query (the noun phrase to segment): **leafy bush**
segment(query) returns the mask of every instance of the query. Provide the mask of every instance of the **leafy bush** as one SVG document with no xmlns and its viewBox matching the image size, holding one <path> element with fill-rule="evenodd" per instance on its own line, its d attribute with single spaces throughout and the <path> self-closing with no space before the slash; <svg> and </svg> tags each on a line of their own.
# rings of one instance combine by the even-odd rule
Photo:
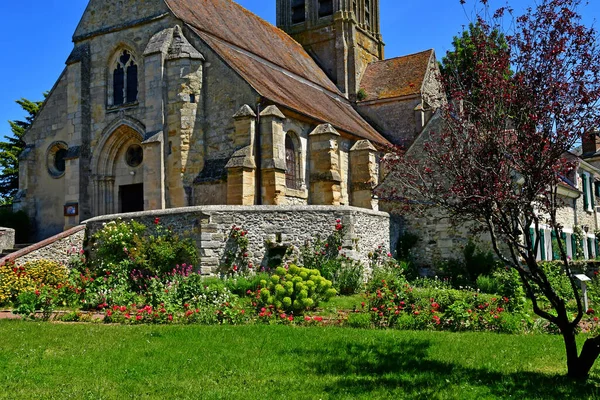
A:
<svg viewBox="0 0 600 400">
<path fill-rule="evenodd" d="M 26 318 L 34 318 L 37 311 L 41 312 L 41 319 L 45 320 L 49 319 L 55 307 L 55 299 L 57 298 L 56 289 L 49 286 L 44 286 L 33 292 L 29 291 L 19 294 L 16 303 L 16 309 L 12 312 L 23 316 Z"/>
<path fill-rule="evenodd" d="M 398 260 L 410 260 L 411 256 L 411 251 L 416 245 L 420 239 L 418 235 L 408 232 L 404 232 L 399 238 L 396 246 L 397 256 Z"/>
<path fill-rule="evenodd" d="M 66 283 L 68 276 L 68 269 L 64 266 L 56 262 L 47 260 L 37 260 L 28 262 L 22 265 L 18 266 L 13 262 L 0 266 L 0 304 L 5 304 L 15 302 L 21 293 L 32 292 L 45 286 L 56 287 Z"/>
<path fill-rule="evenodd" d="M 274 275 L 270 277 L 269 281 L 263 280 L 261 283 L 261 288 L 258 292 L 258 306 L 265 308 L 269 307 L 289 313 L 300 314 L 307 310 L 314 309 L 320 301 L 326 301 L 337 294 L 336 290 L 332 288 L 332 282 L 321 276 L 319 271 L 315 269 L 301 268 L 295 265 L 290 265 L 288 269 L 281 267 L 277 268 Z"/>
<path fill-rule="evenodd" d="M 477 287 L 481 292 L 491 294 L 499 294 L 501 286 L 500 282 L 492 276 L 482 275 L 477 278 L 476 283 Z"/>
<path fill-rule="evenodd" d="M 566 300 L 574 300 L 574 293 L 569 278 L 566 274 L 562 263 L 542 262 L 538 264 L 544 271 L 554 291 L 561 297 Z M 543 298 L 544 295 L 538 287 L 533 287 L 539 297 Z"/>
<path fill-rule="evenodd" d="M 500 297 L 462 290 L 429 288 L 425 289 L 414 288 L 407 284 L 399 285 L 382 281 L 375 291 L 367 293 L 368 303 L 368 309 L 374 325 L 382 327 L 397 327 L 403 329 L 443 329 L 457 331 L 485 331 L 508 332 L 521 331 L 525 328 L 524 323 L 515 324 L 515 320 L 524 321 L 525 317 L 517 313 L 515 318 L 505 316 L 511 307 L 511 299 L 504 297 Z"/>
<path fill-rule="evenodd" d="M 334 274 L 333 281 L 334 288 L 342 295 L 352 295 L 360 292 L 364 284 L 364 268 L 361 262 L 349 260 L 347 262 L 343 263 L 340 269 Z"/>
<path fill-rule="evenodd" d="M 253 292 L 257 291 L 260 287 L 262 281 L 267 281 L 271 278 L 268 274 L 264 273 L 258 273 L 258 274 L 247 276 L 241 276 L 232 278 L 225 280 L 225 285 L 232 293 L 241 297 L 247 296 L 249 292 Z"/>
<path fill-rule="evenodd" d="M 129 273 L 134 270 L 142 271 L 148 275 L 153 276 L 169 272 L 177 265 L 195 265 L 198 261 L 197 249 L 194 242 L 189 238 L 182 238 L 170 229 L 163 226 L 157 217 L 154 229 L 149 229 L 144 225 L 135 221 L 124 222 L 120 220 L 110 222 L 105 224 L 102 230 L 93 235 L 92 240 L 97 259 L 93 268 L 99 272 L 111 271 L 116 272 L 120 267 L 122 273 Z"/>
<path fill-rule="evenodd" d="M 455 287 L 464 286 L 471 286 L 476 284 L 478 277 L 482 275 L 488 276 L 502 265 L 495 259 L 493 253 L 489 251 L 484 251 L 478 248 L 477 244 L 470 239 L 463 251 L 463 260 L 453 259 L 442 261 L 436 268 L 442 276 L 449 278 Z"/>
<path fill-rule="evenodd" d="M 374 270 L 371 278 L 366 285 L 367 292 L 374 292 L 380 287 L 382 283 L 386 283 L 394 287 L 400 287 L 406 284 L 405 272 L 409 263 L 405 261 L 395 262 L 395 260 L 391 259 L 392 261 L 379 266 Z"/>
<path fill-rule="evenodd" d="M 367 329 L 372 327 L 372 323 L 370 314 L 364 313 L 350 313 L 347 318 L 346 325 L 353 328 L 358 328 Z"/>
</svg>

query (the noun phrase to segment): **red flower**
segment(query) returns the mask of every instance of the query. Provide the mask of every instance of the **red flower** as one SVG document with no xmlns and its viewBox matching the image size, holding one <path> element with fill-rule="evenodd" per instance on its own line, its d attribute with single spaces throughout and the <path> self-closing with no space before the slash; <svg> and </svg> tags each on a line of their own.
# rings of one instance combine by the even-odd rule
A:
<svg viewBox="0 0 600 400">
<path fill-rule="evenodd" d="M 154 224 L 156 225 L 160 224 L 160 217 L 159 219 L 158 217 L 154 219 Z"/>
<path fill-rule="evenodd" d="M 137 315 L 136 318 L 137 321 L 141 321 L 143 317 L 141 315 Z"/>
<path fill-rule="evenodd" d="M 127 308 L 125 306 L 121 306 L 120 309 L 121 312 L 126 312 Z"/>
<path fill-rule="evenodd" d="M 311 317 L 307 316 L 305 316 L 304 319 L 306 322 L 310 322 L 311 321 Z"/>
<path fill-rule="evenodd" d="M 173 315 L 169 314 L 171 315 L 168 315 L 168 319 L 169 321 L 173 321 Z"/>
<path fill-rule="evenodd" d="M 289 316 L 288 319 L 288 320 L 293 322 L 293 318 L 294 320 L 293 316 Z"/>
</svg>

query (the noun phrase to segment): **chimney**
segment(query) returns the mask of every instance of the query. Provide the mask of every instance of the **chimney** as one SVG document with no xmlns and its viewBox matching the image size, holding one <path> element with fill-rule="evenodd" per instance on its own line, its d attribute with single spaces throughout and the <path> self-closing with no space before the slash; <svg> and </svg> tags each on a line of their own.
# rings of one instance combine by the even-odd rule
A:
<svg viewBox="0 0 600 400">
<path fill-rule="evenodd" d="M 590 154 L 594 154 L 600 150 L 600 132 L 596 131 L 591 131 L 593 132 L 585 133 L 582 137 L 582 149 L 583 155 Z"/>
</svg>

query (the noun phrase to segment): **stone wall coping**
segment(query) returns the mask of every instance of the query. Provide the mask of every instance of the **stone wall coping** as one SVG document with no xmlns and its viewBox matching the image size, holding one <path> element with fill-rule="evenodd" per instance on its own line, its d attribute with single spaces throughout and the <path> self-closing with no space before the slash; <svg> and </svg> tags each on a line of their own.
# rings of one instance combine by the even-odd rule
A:
<svg viewBox="0 0 600 400">
<path fill-rule="evenodd" d="M 12 232 L 10 231 L 14 232 L 15 230 L 11 228 L 1 227 L 0 228 L 0 232 Z"/>
<path fill-rule="evenodd" d="M 244 206 L 237 206 L 217 205 L 215 206 L 200 206 L 155 210 L 131 213 L 107 215 L 91 218 L 81 223 L 84 224 L 116 220 L 117 219 L 130 219 L 144 217 L 157 217 L 169 215 L 176 215 L 190 213 L 204 213 L 208 214 L 215 213 L 234 213 L 239 212 L 243 213 L 250 212 L 256 213 L 291 212 L 331 212 L 339 214 L 357 213 L 390 218 L 389 212 L 376 211 L 364 208 L 349 206 L 297 205 L 288 206 L 276 205 Z"/>
<path fill-rule="evenodd" d="M 58 234 L 33 245 L 17 251 L 8 255 L 0 259 L 0 265 L 3 265 L 6 261 L 17 259 L 54 243 L 58 241 L 66 238 L 87 228 L 85 225 L 80 225 Z"/>
</svg>

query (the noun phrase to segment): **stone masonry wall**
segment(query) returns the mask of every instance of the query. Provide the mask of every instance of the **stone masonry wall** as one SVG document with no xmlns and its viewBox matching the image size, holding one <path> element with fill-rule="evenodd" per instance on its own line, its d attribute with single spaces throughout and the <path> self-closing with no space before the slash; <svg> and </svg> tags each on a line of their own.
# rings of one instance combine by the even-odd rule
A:
<svg viewBox="0 0 600 400">
<path fill-rule="evenodd" d="M 98 217 L 86 222 L 89 236 L 101 229 L 104 223 L 119 218 L 125 220 L 132 219 L 151 226 L 156 218 L 160 218 L 162 225 L 171 227 L 177 233 L 190 235 L 195 241 L 200 252 L 202 274 L 215 274 L 219 265 L 224 262 L 227 247 L 230 243 L 229 235 L 233 225 L 240 227 L 248 231 L 249 249 L 250 258 L 255 265 L 266 265 L 266 254 L 269 247 L 300 247 L 308 241 L 313 241 L 318 237 L 325 238 L 335 231 L 336 219 L 340 219 L 347 228 L 347 233 L 343 246 L 347 255 L 366 262 L 370 251 L 380 245 L 388 250 L 390 226 L 388 214 L 354 207 L 337 206 L 201 206 Z"/>
<path fill-rule="evenodd" d="M 11 249 L 14 247 L 15 243 L 15 233 L 14 229 L 0 227 L 0 252 L 5 249 Z"/>
<path fill-rule="evenodd" d="M 18 251 L 4 258 L 0 258 L 0 266 L 7 261 L 15 261 L 18 266 L 27 262 L 42 259 L 55 261 L 67 266 L 70 256 L 69 251 L 78 251 L 83 248 L 85 236 L 85 226 L 78 226 L 69 230 L 24 249 Z"/>
</svg>

